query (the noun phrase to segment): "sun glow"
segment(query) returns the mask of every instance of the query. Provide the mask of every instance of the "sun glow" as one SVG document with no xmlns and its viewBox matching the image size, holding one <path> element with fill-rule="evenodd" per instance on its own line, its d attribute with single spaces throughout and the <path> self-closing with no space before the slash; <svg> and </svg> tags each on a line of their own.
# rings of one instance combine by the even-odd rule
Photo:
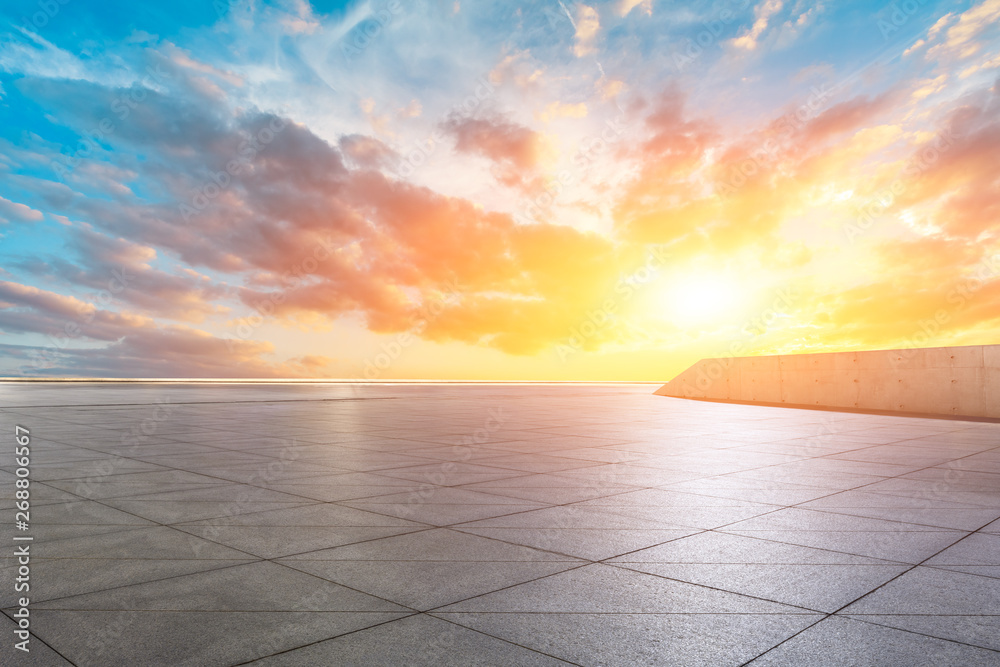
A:
<svg viewBox="0 0 1000 667">
<path fill-rule="evenodd" d="M 663 309 L 663 317 L 682 328 L 707 326 L 724 324 L 736 318 L 735 312 L 740 303 L 741 290 L 735 282 L 724 277 L 712 275 L 693 275 L 682 278 L 671 284 L 663 291 L 660 305 Z"/>
</svg>

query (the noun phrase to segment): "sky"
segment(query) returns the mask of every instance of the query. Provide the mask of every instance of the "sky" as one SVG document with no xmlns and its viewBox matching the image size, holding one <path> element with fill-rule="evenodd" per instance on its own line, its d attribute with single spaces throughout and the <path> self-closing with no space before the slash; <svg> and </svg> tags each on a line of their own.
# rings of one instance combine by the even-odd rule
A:
<svg viewBox="0 0 1000 667">
<path fill-rule="evenodd" d="M 801 2 L 797 0 L 473 2 L 469 0 L 173 0 L 169 3 L 81 0 L 29 0 L 0 8 L 0 372 L 2 376 L 666 381 L 700 358 L 1000 343 L 1000 1 Z"/>
</svg>

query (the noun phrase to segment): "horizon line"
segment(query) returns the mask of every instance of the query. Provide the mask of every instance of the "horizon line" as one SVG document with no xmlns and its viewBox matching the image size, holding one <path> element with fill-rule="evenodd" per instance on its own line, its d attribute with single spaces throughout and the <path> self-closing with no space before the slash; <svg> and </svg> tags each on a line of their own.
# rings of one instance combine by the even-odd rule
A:
<svg viewBox="0 0 1000 667">
<path fill-rule="evenodd" d="M 73 382 L 170 383 L 273 383 L 292 384 L 296 383 L 309 384 L 568 384 L 663 384 L 663 381 L 645 380 L 473 380 L 451 379 L 325 379 L 237 378 L 95 378 L 55 377 L 51 378 L 31 377 L 0 377 L 0 382 Z"/>
</svg>

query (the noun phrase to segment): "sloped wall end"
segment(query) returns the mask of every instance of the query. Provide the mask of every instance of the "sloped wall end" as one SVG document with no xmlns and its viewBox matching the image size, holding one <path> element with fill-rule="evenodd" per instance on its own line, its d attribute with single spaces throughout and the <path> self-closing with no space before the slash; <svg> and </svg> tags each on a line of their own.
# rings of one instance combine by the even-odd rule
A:
<svg viewBox="0 0 1000 667">
<path fill-rule="evenodd" d="M 700 360 L 653 393 L 663 396 L 818 407 L 977 417 L 1000 418 L 1000 345 L 990 345 L 751 357 L 712 358 Z"/>
</svg>

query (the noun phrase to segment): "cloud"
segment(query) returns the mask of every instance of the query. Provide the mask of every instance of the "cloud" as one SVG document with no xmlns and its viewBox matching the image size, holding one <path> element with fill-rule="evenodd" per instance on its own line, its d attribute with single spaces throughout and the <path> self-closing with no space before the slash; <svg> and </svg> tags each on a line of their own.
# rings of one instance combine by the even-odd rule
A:
<svg viewBox="0 0 1000 667">
<path fill-rule="evenodd" d="M 775 48 L 785 48 L 791 45 L 800 34 L 805 29 L 811 24 L 816 16 L 824 11 L 825 8 L 822 3 L 817 3 L 799 15 L 784 22 L 778 30 L 774 42 Z"/>
<path fill-rule="evenodd" d="M 695 193 L 702 189 L 691 178 L 709 151 L 719 140 L 718 129 L 706 118 L 688 119 L 685 113 L 685 95 L 676 88 L 671 88 L 649 104 L 642 123 L 646 133 L 644 138 L 628 155 L 637 166 L 637 173 L 627 183 L 618 197 L 615 210 L 615 222 L 626 236 L 638 243 L 663 243 L 680 240 L 711 219 L 718 204 Z"/>
<path fill-rule="evenodd" d="M 7 281 L 0 281 L 0 304 L 6 309 L 22 306 L 45 312 L 47 314 L 60 319 L 74 319 L 94 313 L 97 309 L 91 304 L 76 298 L 42 290 L 38 288 Z M 31 330 L 23 328 L 19 330 Z"/>
<path fill-rule="evenodd" d="M 212 302 L 226 298 L 225 287 L 212 288 L 187 275 L 169 275 L 138 263 L 149 260 L 148 247 L 182 260 L 187 265 L 243 277 L 249 284 L 235 292 L 245 308 L 265 307 L 278 323 L 332 322 L 351 313 L 361 315 L 371 331 L 385 333 L 417 329 L 429 305 L 457 289 L 462 293 L 421 334 L 439 341 L 458 340 L 519 353 L 535 352 L 561 337 L 614 278 L 614 245 L 605 238 L 566 227 L 539 225 L 523 230 L 507 215 L 488 211 L 463 198 L 446 196 L 396 179 L 373 168 L 391 160 L 392 152 L 378 139 L 349 134 L 333 146 L 300 125 L 283 122 L 279 131 L 219 187 L 209 188 L 248 140 L 274 124 L 275 117 L 248 110 L 228 118 L 206 102 L 191 110 L 183 101 L 150 92 L 137 119 L 143 130 L 123 126 L 113 137 L 119 148 L 150 156 L 136 167 L 147 186 L 172 195 L 195 212 L 129 197 L 114 201 L 70 195 L 62 204 L 70 218 L 91 221 L 99 233 L 76 233 L 74 244 L 93 260 L 85 265 L 60 264 L 61 277 L 97 287 L 105 271 L 125 259 L 142 289 L 122 294 L 123 302 L 139 311 L 193 322 L 214 312 Z M 533 130 L 500 116 L 448 119 L 443 128 L 455 138 L 457 152 L 487 157 L 513 185 L 538 167 L 540 138 Z M 27 81 L 24 89 L 53 103 L 83 84 Z M 101 101 L 114 94 L 88 87 L 93 104 L 75 109 L 81 127 L 103 112 Z M 582 274 L 569 285 L 564 278 L 569 272 Z"/>
<path fill-rule="evenodd" d="M 108 311 L 74 298 L 7 281 L 0 281 L 0 323 L 5 331 L 42 334 L 46 345 L 2 345 L 6 357 L 21 360 L 19 371 L 27 375 L 110 377 L 298 377 L 312 375 L 317 366 L 317 358 L 304 364 L 302 359 L 285 364 L 270 362 L 262 358 L 274 352 L 270 342 L 220 338 L 194 328 L 178 325 L 158 327 L 152 319 Z"/>
<path fill-rule="evenodd" d="M 1000 175 L 997 171 L 995 157 L 1000 151 L 1000 118 L 996 110 L 996 95 L 992 93 L 972 99 L 952 112 L 945 127 L 927 140 L 913 146 L 905 175 L 907 186 L 898 201 L 899 208 L 914 207 L 924 203 L 933 204 L 932 214 L 935 223 L 950 234 L 972 240 L 997 237 L 1000 232 Z"/>
<path fill-rule="evenodd" d="M 20 351 L 16 356 L 31 359 L 20 368 L 24 373 L 35 376 L 53 376 L 173 378 L 282 378 L 315 377 L 315 369 L 294 362 L 282 364 L 261 359 L 273 352 L 272 343 L 219 338 L 198 330 L 179 326 L 171 326 L 163 329 L 134 333 L 106 346 L 93 348 L 43 347 Z M 7 346 L 8 355 L 12 355 L 14 346 Z"/>
<path fill-rule="evenodd" d="M 88 288 L 120 304 L 124 304 L 144 315 L 190 322 L 201 322 L 221 308 L 212 302 L 225 298 L 231 291 L 227 286 L 214 284 L 206 277 L 193 272 L 176 275 L 153 268 L 150 264 L 157 256 L 155 249 L 118 238 L 112 238 L 85 228 L 75 227 L 65 232 L 69 254 L 77 256 L 76 262 L 57 256 L 50 257 L 44 262 L 19 263 L 25 273 L 37 275 L 79 288 Z"/>
<path fill-rule="evenodd" d="M 893 91 L 872 97 L 860 95 L 847 101 L 835 105 L 823 111 L 806 123 L 801 132 L 802 139 L 808 142 L 820 142 L 844 133 L 859 129 L 874 122 L 878 116 L 890 110 L 897 98 L 897 94 Z"/>
<path fill-rule="evenodd" d="M 785 44 L 812 24 L 819 9 L 769 0 L 755 6 L 752 26 L 702 22 L 692 11 L 625 0 L 604 7 L 577 5 L 567 13 L 575 28 L 570 54 L 542 15 L 500 3 L 467 4 L 442 27 L 434 16 L 410 13 L 403 28 L 374 38 L 356 63 L 344 64 L 341 37 L 371 13 L 364 3 L 318 19 L 298 1 L 222 19 L 210 31 L 162 29 L 173 42 L 116 43 L 84 55 L 26 37 L 0 49 L 12 69 L 4 102 L 41 110 L 39 122 L 0 144 L 1 218 L 32 225 L 4 225 L 3 233 L 32 247 L 25 260 L 4 261 L 0 329 L 35 344 L 74 321 L 81 331 L 45 372 L 82 374 L 292 376 L 333 374 L 341 362 L 300 344 L 299 332 L 362 326 L 375 335 L 409 331 L 430 342 L 467 344 L 476 360 L 496 353 L 535 355 L 564 341 L 642 260 L 650 244 L 668 249 L 676 266 L 738 267 L 746 283 L 794 280 L 814 287 L 789 329 L 812 345 L 886 342 L 904 335 L 901 318 L 931 315 L 949 276 L 965 275 L 980 259 L 974 248 L 993 248 L 999 235 L 996 95 L 975 74 L 989 64 L 986 2 L 937 23 L 919 50 L 940 46 L 941 68 L 910 59 L 866 69 L 802 114 L 795 113 L 797 89 L 852 70 L 854 56 L 798 42 L 793 66 L 752 55 Z M 703 27 L 720 40 L 735 36 L 728 49 L 702 48 L 703 70 L 677 77 L 661 44 Z M 851 246 L 841 233 L 859 205 L 898 181 L 904 186 L 871 233 Z M 626 350 L 648 314 L 622 310 L 583 342 L 587 350 Z M 284 351 L 253 341 L 227 342 L 214 333 L 260 315 Z M 990 285 L 954 319 L 968 334 L 992 327 Z M 553 202 L 538 224 L 518 215 L 548 184 Z M 660 320 L 654 339 L 683 348 L 680 329 Z M 973 54 L 954 71 L 971 78 L 951 84 L 948 49 Z M 128 288 L 99 303 L 116 272 L 129 278 Z M 832 34 L 849 23 L 842 9 L 826 5 Z M 490 100 L 467 97 L 489 72 Z M 474 113 L 447 115 L 463 99 L 480 100 Z M 416 167 L 401 157 L 427 147 L 427 161 Z M 32 344 L 0 353 L 24 361 Z M 118 76 L 96 69 L 96 61 L 114 63 Z M 35 239 L 52 228 L 51 248 Z M 733 73 L 734 60 L 758 69 Z M 114 125 L 90 143 L 106 118 Z M 142 80 L 146 65 L 163 75 Z M 930 159 L 941 137 L 951 139 Z M 580 146 L 558 154 L 550 146 Z"/>
<path fill-rule="evenodd" d="M 548 122 L 551 120 L 559 118 L 585 118 L 588 114 L 588 108 L 586 103 L 582 102 L 573 104 L 555 101 L 548 104 L 542 112 L 536 116 L 543 122 Z M 608 92 L 608 97 L 612 97 L 622 90 L 620 86 L 614 86 L 614 83 L 621 83 L 619 82 L 610 82 Z"/>
<path fill-rule="evenodd" d="M 822 336 L 832 342 L 859 347 L 881 348 L 926 346 L 930 342 L 962 342 L 963 331 L 972 331 L 979 327 L 996 327 L 1000 319 L 1000 254 L 991 256 L 981 246 L 939 235 L 935 235 L 911 241 L 884 243 L 877 248 L 878 278 L 865 284 L 841 290 L 826 298 L 829 315 L 829 329 Z"/>
<path fill-rule="evenodd" d="M 499 116 L 484 118 L 469 118 L 453 117 L 441 125 L 455 140 L 455 149 L 460 153 L 481 155 L 495 163 L 494 174 L 499 181 L 509 186 L 525 186 L 530 180 L 542 154 L 543 144 L 541 136 L 529 128 Z"/>
<path fill-rule="evenodd" d="M 768 26 L 771 17 L 780 12 L 783 6 L 783 0 L 765 0 L 756 6 L 754 12 L 755 20 L 751 27 L 745 31 L 739 36 L 730 40 L 730 44 L 737 49 L 752 51 L 757 48 L 761 36 Z"/>
<path fill-rule="evenodd" d="M 14 222 L 34 222 L 42 220 L 45 216 L 42 212 L 31 208 L 27 205 L 11 201 L 0 196 L 0 224 Z"/>
<path fill-rule="evenodd" d="M 792 78 L 793 83 L 800 83 L 814 79 L 820 79 L 827 80 L 832 79 L 835 74 L 835 70 L 833 66 L 828 63 L 818 63 L 809 65 L 803 67 L 796 72 Z"/>
<path fill-rule="evenodd" d="M 1000 20 L 1000 0 L 986 0 L 962 13 L 954 24 L 945 31 L 945 38 L 944 42 L 930 49 L 927 57 L 948 57 L 967 58 L 981 51 L 982 45 L 975 40 L 990 28 L 995 27 Z M 939 29 L 940 20 L 928 33 L 929 38 L 933 38 Z"/>
<path fill-rule="evenodd" d="M 399 163 L 400 157 L 390 146 L 375 138 L 358 134 L 352 134 L 341 137 L 339 141 L 339 147 L 342 153 L 352 161 L 357 166 L 368 169 L 387 168 Z"/>
<path fill-rule="evenodd" d="M 595 44 L 600 27 L 599 16 L 596 10 L 589 6 L 580 3 L 576 8 L 575 31 L 575 41 L 573 52 L 575 56 L 580 57 L 593 53 L 597 50 Z"/>
<path fill-rule="evenodd" d="M 520 169 L 526 170 L 534 168 L 539 158 L 540 136 L 532 130 L 522 125 L 498 117 L 477 119 L 473 118 L 452 118 L 442 125 L 456 139 L 455 148 L 460 152 L 482 155 L 496 162 L 506 162 Z"/>
<path fill-rule="evenodd" d="M 489 81 L 495 85 L 500 85 L 510 80 L 519 88 L 526 90 L 535 90 L 540 88 L 544 78 L 544 70 L 528 50 L 520 50 L 507 54 L 497 63 L 493 67 L 488 75 Z"/>
<path fill-rule="evenodd" d="M 87 78 L 95 78 L 95 73 L 83 62 L 69 51 L 60 48 L 39 35 L 21 28 L 18 33 L 11 34 L 9 38 L 0 43 L 0 70 L 13 73 L 35 76 L 82 79 Z"/>
<path fill-rule="evenodd" d="M 616 98 L 627 87 L 624 81 L 615 79 L 603 80 L 597 83 L 602 99 L 607 100 Z"/>
<path fill-rule="evenodd" d="M 652 16 L 652 0 L 618 0 L 618 4 L 616 10 L 619 16 L 622 17 L 626 16 L 632 12 L 636 7 L 641 7 L 642 12 L 648 16 Z"/>
<path fill-rule="evenodd" d="M 960 76 L 964 78 L 979 70 L 995 66 L 992 62 L 1000 58 L 1000 52 L 995 49 L 997 26 L 1000 22 L 1000 0 L 985 0 L 958 14 L 950 12 L 939 18 L 928 30 L 925 37 L 916 41 L 904 52 L 904 57 L 925 49 L 924 57 L 928 61 L 936 62 L 942 75 L 950 77 L 954 75 L 953 71 L 957 64 L 977 56 L 976 62 L 964 69 Z M 983 47 L 994 47 L 992 51 L 982 54 Z"/>
</svg>

